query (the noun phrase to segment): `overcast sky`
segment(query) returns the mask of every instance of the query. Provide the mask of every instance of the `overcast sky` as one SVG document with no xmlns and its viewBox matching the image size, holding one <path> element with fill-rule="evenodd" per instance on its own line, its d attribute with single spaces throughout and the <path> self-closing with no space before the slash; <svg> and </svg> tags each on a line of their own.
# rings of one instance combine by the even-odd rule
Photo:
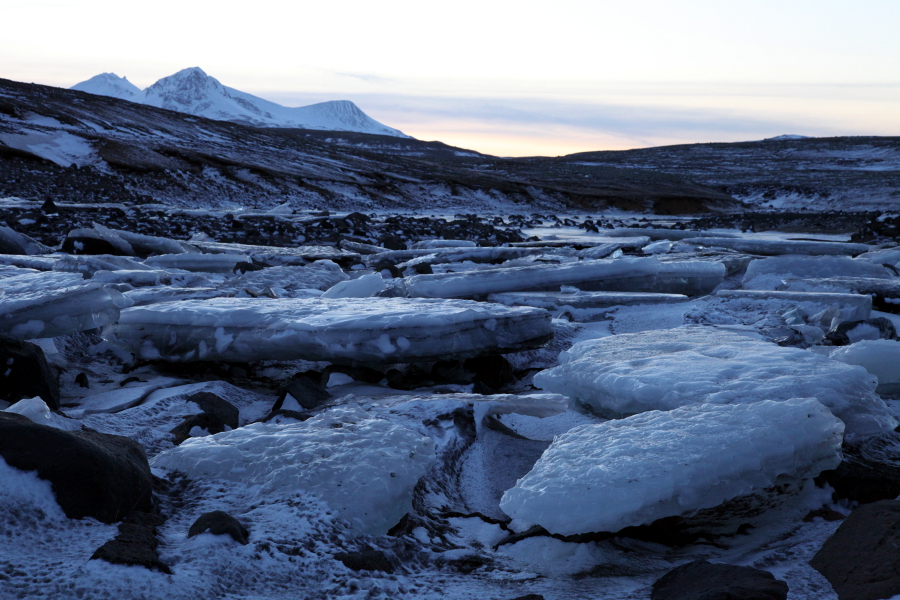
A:
<svg viewBox="0 0 900 600">
<path fill-rule="evenodd" d="M 586 150 L 631 148 L 676 143 L 760 139 L 786 133 L 809 135 L 900 135 L 900 0 L 810 1 L 545 0 L 428 2 L 403 0 L 316 2 L 155 0 L 149 3 L 102 0 L 0 0 L 4 32 L 0 39 L 0 77 L 68 87 L 104 71 L 126 76 L 141 89 L 185 67 L 199 66 L 226 85 L 290 106 L 335 99 L 351 99 L 373 118 L 421 139 L 433 139 L 498 155 L 557 155 Z"/>
</svg>

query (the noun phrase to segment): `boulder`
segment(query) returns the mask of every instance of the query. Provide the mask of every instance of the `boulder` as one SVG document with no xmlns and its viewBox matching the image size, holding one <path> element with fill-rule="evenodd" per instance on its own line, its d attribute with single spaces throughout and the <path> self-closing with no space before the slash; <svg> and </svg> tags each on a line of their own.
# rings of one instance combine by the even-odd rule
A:
<svg viewBox="0 0 900 600">
<path fill-rule="evenodd" d="M 4 369 L 0 372 L 0 398 L 13 404 L 22 399 L 40 396 L 51 410 L 60 410 L 60 394 L 57 374 L 50 368 L 40 347 L 35 344 L 0 335 L 0 365 L 4 365 Z"/>
<path fill-rule="evenodd" d="M 36 471 L 39 477 L 50 482 L 58 503 L 69 518 L 93 517 L 102 522 L 109 523 L 120 521 L 134 511 L 150 512 L 152 508 L 152 477 L 146 455 L 140 444 L 126 437 L 102 433 L 87 429 L 72 432 L 34 423 L 25 417 L 0 411 L 0 456 L 12 467 L 25 471 Z"/>
<path fill-rule="evenodd" d="M 90 559 L 99 559 L 114 564 L 119 564 L 131 566 L 139 566 L 169 574 L 171 573 L 170 568 L 160 560 L 157 550 L 159 543 L 156 536 L 156 528 L 165 520 L 157 514 L 135 512 L 119 525 L 116 537 L 108 541 L 95 551 Z"/>
<path fill-rule="evenodd" d="M 783 581 L 778 580 L 769 572 L 749 567 L 729 565 L 697 560 L 673 569 L 655 582 L 652 587 L 651 600 L 786 600 L 789 586 Z"/>
<path fill-rule="evenodd" d="M 341 562 L 348 568 L 355 571 L 379 571 L 387 573 L 393 573 L 395 568 L 384 552 L 369 548 L 365 548 L 359 551 L 340 553 L 336 554 L 335 558 Z"/>
<path fill-rule="evenodd" d="M 230 515 L 223 511 L 213 511 L 202 514 L 191 526 L 188 533 L 188 537 L 192 537 L 204 533 L 209 533 L 215 535 L 228 535 L 237 542 L 244 545 L 248 544 L 249 532 L 239 521 Z"/>
<path fill-rule="evenodd" d="M 810 565 L 822 574 L 832 585 L 840 600 L 877 600 L 890 598 L 900 593 L 900 553 L 896 552 L 900 544 L 900 500 L 883 500 L 861 506 L 853 511 L 810 561 Z"/>
</svg>

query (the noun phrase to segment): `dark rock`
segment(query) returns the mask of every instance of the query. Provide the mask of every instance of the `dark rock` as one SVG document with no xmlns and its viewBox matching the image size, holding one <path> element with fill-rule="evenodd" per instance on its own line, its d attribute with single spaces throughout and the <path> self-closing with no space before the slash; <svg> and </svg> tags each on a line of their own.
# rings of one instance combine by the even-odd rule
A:
<svg viewBox="0 0 900 600">
<path fill-rule="evenodd" d="M 827 521 L 831 522 L 845 519 L 846 517 L 841 513 L 831 509 L 823 507 L 819 509 L 811 511 L 803 518 L 804 522 L 808 522 L 812 521 L 816 518 L 821 518 Z"/>
<path fill-rule="evenodd" d="M 900 593 L 900 554 L 897 550 L 900 545 L 900 500 L 883 500 L 861 506 L 852 512 L 812 559 L 809 564 L 823 575 L 832 585 L 841 600 L 876 600 L 890 598 Z"/>
<path fill-rule="evenodd" d="M 69 254 L 94 255 L 100 255 L 104 254 L 113 255 L 122 255 L 129 256 L 131 255 L 122 251 L 110 242 L 104 239 L 93 237 L 66 237 L 61 247 L 61 251 Z"/>
<path fill-rule="evenodd" d="M 237 542 L 244 545 L 248 544 L 249 532 L 238 520 L 223 511 L 213 511 L 202 514 L 191 526 L 188 533 L 188 537 L 192 537 L 204 533 L 209 533 L 215 535 L 229 535 Z"/>
<path fill-rule="evenodd" d="M 374 384 L 378 383 L 385 378 L 383 373 L 375 369 L 364 367 L 358 367 L 343 365 L 330 365 L 322 371 L 321 381 L 327 385 L 329 378 L 332 373 L 341 373 L 347 375 L 357 381 Z"/>
<path fill-rule="evenodd" d="M 470 372 L 474 373 L 476 381 L 480 381 L 492 389 L 498 389 L 515 381 L 515 376 L 511 365 L 507 359 L 500 355 L 488 355 L 467 359 L 464 364 L 465 368 Z"/>
<path fill-rule="evenodd" d="M 104 523 L 112 523 L 123 519 L 134 511 L 150 512 L 152 508 L 152 477 L 146 455 L 140 444 L 126 437 L 101 433 L 88 429 L 72 432 L 62 431 L 48 426 L 37 424 L 20 415 L 0 412 L 0 454 L 11 467 L 26 471 L 37 471 L 39 477 L 50 482 L 58 503 L 69 518 L 93 517 Z"/>
<path fill-rule="evenodd" d="M 134 512 L 124 522 L 119 524 L 117 536 L 104 544 L 94 552 L 90 559 L 99 559 L 114 564 L 119 564 L 133 566 L 142 566 L 149 569 L 171 574 L 170 568 L 160 560 L 157 550 L 159 543 L 156 536 L 156 527 L 162 524 L 164 519 L 158 515 L 150 513 Z"/>
<path fill-rule="evenodd" d="M 296 400 L 302 408 L 309 410 L 324 404 L 330 397 L 326 388 L 327 381 L 323 381 L 322 373 L 314 371 L 308 371 L 297 375 L 286 385 L 281 395 L 273 406 L 273 412 L 281 410 L 288 394 Z"/>
<path fill-rule="evenodd" d="M 81 387 L 86 388 L 90 388 L 90 383 L 87 374 L 82 372 L 75 376 L 75 383 Z"/>
<path fill-rule="evenodd" d="M 845 321 L 840 323 L 833 329 L 826 334 L 826 339 L 836 346 L 842 346 L 852 344 L 848 334 L 854 329 L 862 325 L 867 325 L 876 328 L 879 332 L 879 338 L 882 339 L 892 340 L 897 338 L 896 330 L 892 322 L 888 319 L 884 317 L 877 317 L 864 320 L 850 321 Z"/>
<path fill-rule="evenodd" d="M 259 420 L 259 422 L 267 422 L 280 416 L 288 418 L 295 419 L 299 421 L 306 421 L 314 415 L 311 413 L 289 410 L 280 409 L 272 411 L 266 416 Z"/>
<path fill-rule="evenodd" d="M 41 211 L 46 214 L 58 214 L 58 208 L 51 198 L 47 198 L 44 202 L 41 207 Z"/>
<path fill-rule="evenodd" d="M 13 403 L 25 398 L 40 396 L 52 411 L 60 408 L 60 394 L 57 374 L 49 367 L 41 348 L 35 344 L 0 335 L 0 365 L 4 366 L 0 374 L 0 399 Z"/>
<path fill-rule="evenodd" d="M 217 416 L 222 423 L 233 429 L 237 429 L 239 425 L 240 410 L 227 401 L 210 392 L 198 392 L 187 398 L 187 402 L 192 402 L 198 405 L 202 410 L 205 413 Z"/>
<path fill-rule="evenodd" d="M 185 416 L 182 422 L 170 431 L 174 438 L 172 443 L 179 445 L 191 437 L 191 431 L 195 426 L 205 430 L 210 434 L 221 433 L 225 431 L 225 425 L 221 419 L 216 415 L 208 413 L 200 413 L 200 414 Z"/>
<path fill-rule="evenodd" d="M 358 551 L 334 554 L 334 557 L 341 562 L 348 568 L 355 571 L 378 571 L 388 573 L 393 573 L 395 569 L 393 564 L 382 551 L 368 548 Z"/>
<path fill-rule="evenodd" d="M 519 596 L 511 600 L 544 600 L 544 596 L 540 594 L 525 594 L 527 595 Z"/>
<path fill-rule="evenodd" d="M 651 600 L 786 600 L 789 586 L 783 581 L 778 580 L 769 572 L 749 567 L 729 565 L 697 560 L 673 569 L 653 584 L 651 596 Z"/>
<path fill-rule="evenodd" d="M 818 484 L 827 483 L 834 488 L 834 499 L 846 499 L 863 504 L 871 503 L 881 500 L 897 498 L 900 494 L 900 462 L 897 458 L 900 445 L 900 434 L 893 432 L 886 435 L 867 439 L 858 444 L 843 446 L 843 459 L 836 469 L 822 472 L 816 479 Z"/>
</svg>

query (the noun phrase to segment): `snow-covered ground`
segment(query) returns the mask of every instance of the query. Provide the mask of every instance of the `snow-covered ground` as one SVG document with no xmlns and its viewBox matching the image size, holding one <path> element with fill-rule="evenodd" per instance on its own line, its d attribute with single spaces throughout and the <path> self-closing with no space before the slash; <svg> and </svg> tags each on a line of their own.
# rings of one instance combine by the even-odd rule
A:
<svg viewBox="0 0 900 600">
<path fill-rule="evenodd" d="M 533 593 L 548 599 L 647 600 L 654 582 L 673 567 L 697 559 L 763 568 L 789 584 L 791 600 L 836 600 L 829 582 L 807 563 L 841 522 L 806 516 L 823 507 L 844 516 L 856 506 L 814 477 L 841 464 L 843 448 L 892 436 L 900 408 L 893 395 L 900 373 L 887 358 L 900 353 L 887 325 L 900 317 L 872 310 L 872 299 L 846 300 L 847 293 L 785 292 L 786 279 L 851 277 L 895 281 L 900 252 L 867 253 L 841 240 L 814 242 L 806 256 L 787 255 L 791 233 L 744 237 L 735 231 L 669 236 L 661 224 L 646 236 L 589 234 L 577 227 L 532 227 L 539 241 L 487 248 L 422 236 L 412 257 L 356 242 L 369 256 L 328 247 L 269 247 L 171 235 L 159 238 L 99 227 L 72 233 L 76 252 L 100 243 L 129 257 L 54 254 L 0 229 L 0 238 L 31 247 L 32 255 L 3 255 L 0 273 L 0 331 L 40 347 L 60 385 L 60 411 L 49 411 L 39 400 L 0 401 L 0 407 L 50 427 L 123 435 L 142 445 L 156 478 L 158 558 L 172 573 L 90 559 L 95 550 L 116 535 L 117 527 L 91 518 L 67 519 L 49 482 L 0 462 L 0 598 L 514 598 Z M 249 529 L 248 545 L 214 534 L 187 535 L 198 516 L 219 509 Z M 199 424 L 209 412 L 197 397 L 211 394 L 234 409 L 237 420 L 216 433 Z M 844 330 L 852 344 L 841 346 L 835 332 Z M 372 269 L 379 255 L 393 268 Z M 346 556 L 368 557 L 368 570 Z"/>
</svg>

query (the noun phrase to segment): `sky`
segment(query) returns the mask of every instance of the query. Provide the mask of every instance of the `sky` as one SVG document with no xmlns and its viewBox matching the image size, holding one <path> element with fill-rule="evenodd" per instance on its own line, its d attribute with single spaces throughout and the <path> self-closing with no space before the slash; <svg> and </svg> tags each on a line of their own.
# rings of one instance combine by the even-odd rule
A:
<svg viewBox="0 0 900 600">
<path fill-rule="evenodd" d="M 143 88 L 186 67 L 198 66 L 225 85 L 292 107 L 338 98 L 351 100 L 376 120 L 413 136 L 503 156 L 560 155 L 589 150 L 620 149 L 682 143 L 755 140 L 780 135 L 900 135 L 900 0 L 717 0 L 553 0 L 356 1 L 326 2 L 257 0 L 253 2 L 170 0 L 141 3 L 105 0 L 0 0 L 0 16 L 7 25 L 0 40 L 0 77 L 68 88 L 101 72 L 115 72 Z"/>
</svg>

